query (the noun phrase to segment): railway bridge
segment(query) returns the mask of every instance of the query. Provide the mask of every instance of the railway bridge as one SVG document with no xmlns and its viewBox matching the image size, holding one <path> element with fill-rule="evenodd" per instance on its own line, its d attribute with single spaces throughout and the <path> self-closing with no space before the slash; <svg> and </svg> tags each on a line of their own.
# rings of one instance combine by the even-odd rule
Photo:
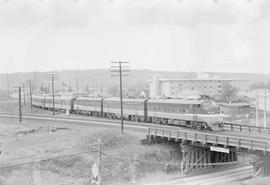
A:
<svg viewBox="0 0 270 185">
<path fill-rule="evenodd" d="M 238 159 L 237 152 L 246 152 L 255 154 L 259 156 L 261 160 L 253 162 L 254 168 L 254 174 L 259 173 L 262 175 L 270 175 L 270 135 L 264 135 L 260 133 L 245 133 L 226 131 L 213 132 L 196 130 L 178 129 L 148 128 L 147 131 L 147 140 L 148 144 L 163 142 L 172 142 L 180 144 L 181 156 L 180 155 L 181 160 L 179 168 L 181 173 L 187 173 L 193 169 L 206 167 L 211 165 L 212 166 L 224 164 L 230 164 L 237 163 Z"/>
</svg>

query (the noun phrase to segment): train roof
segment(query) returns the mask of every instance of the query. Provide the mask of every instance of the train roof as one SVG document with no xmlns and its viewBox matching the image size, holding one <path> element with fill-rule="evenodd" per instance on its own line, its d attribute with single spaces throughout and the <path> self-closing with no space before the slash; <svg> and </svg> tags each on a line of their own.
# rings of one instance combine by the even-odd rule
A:
<svg viewBox="0 0 270 185">
<path fill-rule="evenodd" d="M 124 98 L 123 101 L 126 102 L 143 102 L 147 100 L 146 98 L 142 99 L 136 98 L 138 99 L 128 98 Z M 116 97 L 113 97 L 109 98 L 105 98 L 104 101 L 120 101 L 120 98 Z"/>
<path fill-rule="evenodd" d="M 75 99 L 75 101 L 78 100 L 92 101 L 90 100 L 99 101 L 100 101 L 104 98 L 98 97 L 79 97 Z"/>
<path fill-rule="evenodd" d="M 148 103 L 161 103 L 176 104 L 201 104 L 205 102 L 211 102 L 212 105 L 212 101 L 210 100 L 190 100 L 184 99 L 186 100 L 180 99 L 150 99 L 149 98 Z"/>
<path fill-rule="evenodd" d="M 249 106 L 252 106 L 248 103 L 220 103 L 221 106 L 235 107 Z"/>
<path fill-rule="evenodd" d="M 70 100 L 74 98 L 75 97 L 67 96 L 55 96 L 54 99 L 59 100 Z M 54 97 L 50 96 L 45 96 L 45 99 L 51 99 Z"/>
</svg>

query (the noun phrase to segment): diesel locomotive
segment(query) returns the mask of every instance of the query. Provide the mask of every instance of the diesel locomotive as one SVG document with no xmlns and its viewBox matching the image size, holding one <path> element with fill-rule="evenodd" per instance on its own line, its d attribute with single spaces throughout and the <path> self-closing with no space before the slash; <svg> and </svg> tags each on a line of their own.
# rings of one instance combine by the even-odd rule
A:
<svg viewBox="0 0 270 185">
<path fill-rule="evenodd" d="M 193 100 L 171 99 L 123 99 L 123 115 L 124 119 L 140 122 L 146 122 L 160 124 L 173 125 L 198 129 L 216 131 L 223 130 L 225 115 L 220 114 L 219 107 L 211 100 Z M 120 98 L 108 98 L 64 97 L 55 97 L 55 110 L 62 111 L 69 110 L 70 113 L 103 117 L 111 119 L 120 119 Z M 33 96 L 33 106 L 44 109 L 52 110 L 53 106 L 51 96 Z"/>
</svg>

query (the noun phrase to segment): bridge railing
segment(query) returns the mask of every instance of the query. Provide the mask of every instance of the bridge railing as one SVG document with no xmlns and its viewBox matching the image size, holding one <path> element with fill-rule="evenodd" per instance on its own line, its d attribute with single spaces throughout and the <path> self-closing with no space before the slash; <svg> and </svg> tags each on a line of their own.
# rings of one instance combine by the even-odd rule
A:
<svg viewBox="0 0 270 185">
<path fill-rule="evenodd" d="M 183 141 L 188 140 L 194 142 L 199 142 L 203 144 L 222 145 L 225 147 L 229 147 L 230 146 L 238 148 L 243 148 L 251 150 L 259 150 L 265 152 L 270 152 L 270 150 L 269 141 L 264 141 L 253 138 L 239 137 L 227 135 L 221 135 L 217 132 L 218 133 L 208 133 L 197 131 L 178 130 L 174 130 L 154 128 L 148 128 L 147 131 L 148 138 L 154 138 L 160 137 L 164 139 L 172 140 L 173 139 L 176 141 L 182 140 Z"/>
<path fill-rule="evenodd" d="M 259 133 L 270 134 L 270 129 L 269 127 L 265 127 L 246 125 L 239 124 L 229 123 L 225 122 L 227 123 L 224 123 L 224 128 L 228 129 L 232 131 L 243 131 L 252 132 Z"/>
</svg>

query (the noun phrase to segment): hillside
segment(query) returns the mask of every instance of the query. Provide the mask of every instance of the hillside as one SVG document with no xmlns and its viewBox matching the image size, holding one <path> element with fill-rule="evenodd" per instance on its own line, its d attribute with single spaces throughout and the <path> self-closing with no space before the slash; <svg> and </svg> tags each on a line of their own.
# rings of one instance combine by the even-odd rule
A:
<svg viewBox="0 0 270 185">
<path fill-rule="evenodd" d="M 78 85 L 80 90 L 90 89 L 93 87 L 97 89 L 102 88 L 116 88 L 118 85 L 118 77 L 111 77 L 112 73 L 107 69 L 93 69 L 91 70 L 69 70 L 57 71 L 39 72 L 17 73 L 12 73 L 8 75 L 9 81 L 9 85 L 11 89 L 23 83 L 27 84 L 27 80 L 32 80 L 33 86 L 38 89 L 42 86 L 49 86 L 49 79 L 48 77 L 51 73 L 58 74 L 58 79 L 56 82 L 56 88 L 63 88 L 63 86 L 69 86 L 73 89 L 75 89 L 78 81 Z M 147 80 L 152 79 L 153 75 L 158 75 L 162 78 L 199 78 L 203 75 L 203 78 L 214 78 L 237 79 L 246 79 L 252 82 L 263 82 L 270 81 L 270 75 L 260 74 L 238 73 L 217 73 L 207 72 L 203 73 L 174 71 L 176 72 L 161 71 L 141 70 L 132 70 L 129 72 L 129 76 L 125 76 L 123 84 L 125 88 L 142 89 L 147 89 L 148 87 Z M 0 74 L 0 89 L 6 89 L 7 85 L 7 74 Z"/>
</svg>

